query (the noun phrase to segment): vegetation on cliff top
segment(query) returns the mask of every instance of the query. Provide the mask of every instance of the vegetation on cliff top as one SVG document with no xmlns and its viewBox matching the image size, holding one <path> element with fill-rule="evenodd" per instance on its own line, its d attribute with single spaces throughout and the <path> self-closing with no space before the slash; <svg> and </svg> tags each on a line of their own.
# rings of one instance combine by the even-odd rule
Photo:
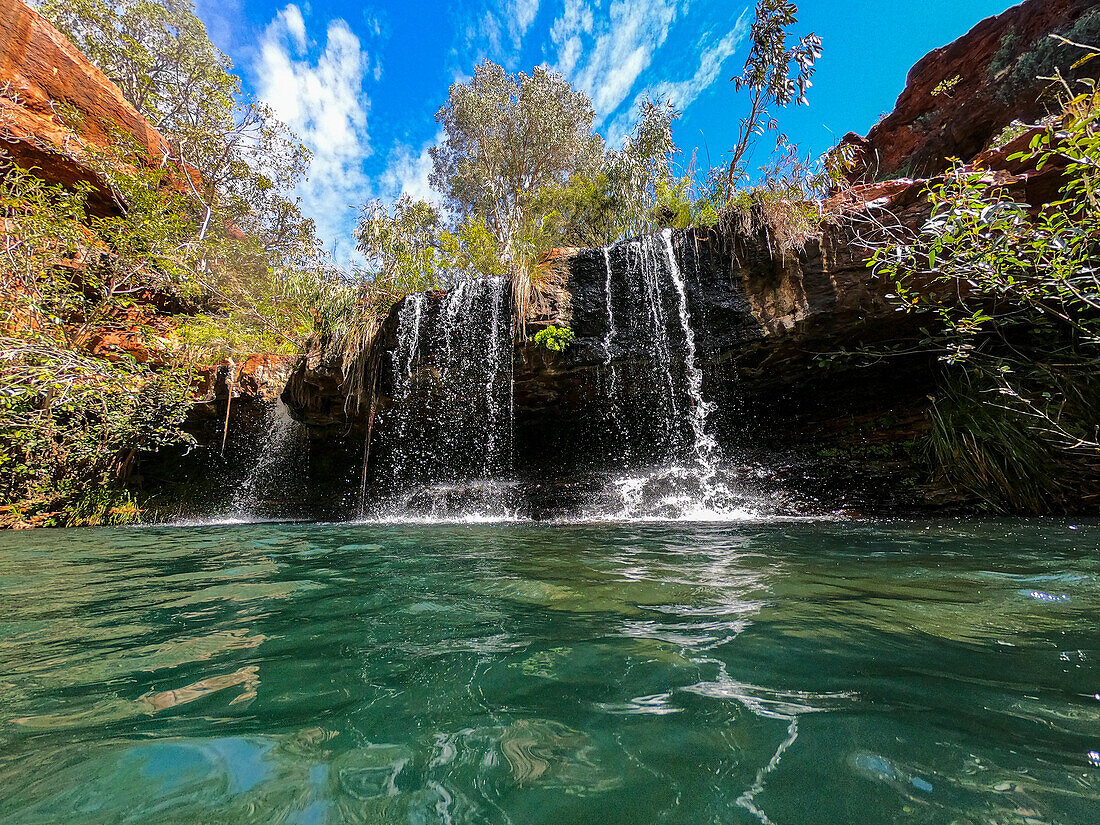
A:
<svg viewBox="0 0 1100 825">
<path fill-rule="evenodd" d="M 403 196 L 390 206 L 374 200 L 363 209 L 357 235 L 374 283 L 386 299 L 376 306 L 383 312 L 399 292 L 446 286 L 449 277 L 508 273 L 512 279 L 518 319 L 524 319 L 531 296 L 553 281 L 554 271 L 542 260 L 553 247 L 600 246 L 667 226 L 765 229 L 776 239 L 777 251 L 795 249 L 816 232 L 821 214 L 814 198 L 828 185 L 833 165 L 803 162 L 779 131 L 775 109 L 804 103 L 821 42 L 812 33 L 796 40 L 790 33 L 797 20 L 797 7 L 786 0 L 759 0 L 750 36 L 752 47 L 735 87 L 747 93 L 751 103 L 729 165 L 701 170 L 695 156 L 686 159 L 673 140 L 673 124 L 679 114 L 668 100 L 641 100 L 634 127 L 619 148 L 606 146 L 594 129 L 592 102 L 559 74 L 538 66 L 531 74 L 511 74 L 488 60 L 480 62 L 469 80 L 451 85 L 448 99 L 435 116 L 443 131 L 443 142 L 431 149 L 433 186 L 444 196 L 441 207 Z M 757 140 L 774 131 L 778 158 L 762 169 L 754 184 L 747 168 Z"/>
</svg>

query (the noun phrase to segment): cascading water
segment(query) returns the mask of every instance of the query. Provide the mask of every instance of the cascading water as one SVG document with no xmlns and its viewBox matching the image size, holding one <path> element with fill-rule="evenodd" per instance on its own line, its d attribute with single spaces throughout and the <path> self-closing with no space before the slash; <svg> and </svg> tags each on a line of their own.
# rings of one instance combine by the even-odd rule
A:
<svg viewBox="0 0 1100 825">
<path fill-rule="evenodd" d="M 292 419 L 283 401 L 278 400 L 268 405 L 265 412 L 261 433 L 261 446 L 256 460 L 241 484 L 234 492 L 226 519 L 232 521 L 251 521 L 283 516 L 278 499 L 286 481 L 296 473 L 300 439 L 304 426 Z"/>
<path fill-rule="evenodd" d="M 649 467 L 633 467 L 613 483 L 622 507 L 613 513 L 589 512 L 588 516 L 624 518 L 687 518 L 710 519 L 737 518 L 749 515 L 741 499 L 722 478 L 722 452 L 707 423 L 715 405 L 705 399 L 687 287 L 673 247 L 671 229 L 654 236 L 647 236 L 604 248 L 607 332 L 603 342 L 607 361 L 612 419 L 618 410 L 633 410 L 626 424 L 626 444 L 648 444 Z M 632 339 L 625 345 L 642 351 L 620 368 L 613 366 L 612 355 L 624 330 Z M 612 252 L 623 263 L 616 269 L 612 263 Z"/>
<path fill-rule="evenodd" d="M 408 296 L 398 313 L 396 344 L 388 366 L 391 385 L 389 405 L 379 414 L 380 460 L 374 474 L 380 491 L 377 515 L 386 518 L 504 517 L 511 513 L 508 500 L 513 443 L 511 301 L 507 278 L 465 279 L 443 296 L 422 293 Z"/>
<path fill-rule="evenodd" d="M 543 504 L 544 478 L 530 470 L 520 481 L 513 473 L 514 415 L 513 351 L 510 282 L 505 278 L 463 280 L 448 292 L 407 295 L 397 312 L 380 370 L 378 420 L 373 432 L 367 516 L 393 520 L 508 519 L 529 511 L 565 515 Z M 605 429 L 578 434 L 598 449 L 588 466 L 599 475 L 608 466 L 614 479 L 605 494 L 582 498 L 567 512 L 580 518 L 651 519 L 732 519 L 752 515 L 731 476 L 712 428 L 713 401 L 707 399 L 696 321 L 692 316 L 693 289 L 680 266 L 671 230 L 603 248 L 602 296 L 596 291 L 594 351 L 581 357 L 594 359 L 608 413 Z M 602 297 L 606 318 L 600 320 L 598 303 Z M 584 486 L 584 480 L 572 477 L 568 483 Z"/>
</svg>

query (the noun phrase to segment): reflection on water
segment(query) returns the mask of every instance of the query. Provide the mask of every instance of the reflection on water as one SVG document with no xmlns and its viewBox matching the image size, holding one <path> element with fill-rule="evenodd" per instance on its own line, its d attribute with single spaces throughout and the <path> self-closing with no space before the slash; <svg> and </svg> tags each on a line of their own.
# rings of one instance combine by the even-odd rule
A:
<svg viewBox="0 0 1100 825">
<path fill-rule="evenodd" d="M 38 532 L 0 537 L 0 824 L 20 823 L 705 823 L 959 823 L 1081 825 L 1097 822 L 1100 797 L 1100 526 L 1039 522 L 868 525 L 780 522 L 731 525 L 271 525 Z"/>
</svg>

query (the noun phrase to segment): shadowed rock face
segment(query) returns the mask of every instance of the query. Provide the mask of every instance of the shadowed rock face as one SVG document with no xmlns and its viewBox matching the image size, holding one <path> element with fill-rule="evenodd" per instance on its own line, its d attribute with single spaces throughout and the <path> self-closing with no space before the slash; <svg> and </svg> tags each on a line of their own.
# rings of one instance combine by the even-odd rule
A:
<svg viewBox="0 0 1100 825">
<path fill-rule="evenodd" d="M 910 320 L 892 311 L 861 260 L 856 260 L 836 228 L 802 250 L 781 257 L 771 254 L 766 233 L 730 239 L 703 232 L 676 233 L 671 237 L 675 260 L 683 278 L 686 305 L 695 339 L 696 361 L 703 377 L 703 396 L 717 405 L 712 423 L 723 448 L 736 451 L 751 448 L 757 439 L 748 435 L 751 421 L 812 376 L 814 356 L 858 339 L 867 343 L 908 334 Z M 629 259 L 637 241 L 614 246 L 605 260 L 604 250 L 582 250 L 567 258 L 571 315 L 563 319 L 577 334 L 573 346 L 560 355 L 528 344 L 517 347 L 515 370 L 517 454 L 545 460 L 566 460 L 594 449 L 622 449 L 605 431 L 608 417 L 644 418 L 647 410 L 661 403 L 660 374 L 647 367 L 655 358 L 647 321 L 648 307 L 626 288 L 613 288 L 612 314 L 616 323 L 612 346 L 608 348 L 607 263 L 610 259 L 613 280 L 622 279 L 627 268 L 638 263 Z M 674 323 L 668 324 L 673 384 L 682 385 L 683 342 Z M 664 286 L 665 315 L 673 314 L 676 296 Z M 636 449 L 639 432 L 646 434 L 645 421 L 631 429 Z M 790 408 L 773 422 L 780 428 L 792 417 Z M 608 390 L 612 380 L 618 382 L 617 394 Z M 613 409 L 616 398 L 625 409 Z"/>
<path fill-rule="evenodd" d="M 1100 9 L 1095 0 L 1029 0 L 984 20 L 957 41 L 929 53 L 912 68 L 893 112 L 872 128 L 865 139 L 854 134 L 846 135 L 842 142 L 856 148 L 858 161 L 850 178 L 853 183 L 902 177 L 931 177 L 947 169 L 950 157 L 968 160 L 989 147 L 990 141 L 1015 119 L 1029 124 L 1057 109 L 1057 95 L 1041 77 L 1052 77 L 1057 69 L 1066 77 L 1096 77 L 1100 67 L 1096 60 L 1076 70 L 1071 66 L 1084 52 L 1051 37 L 1056 34 L 1082 44 L 1100 44 Z"/>
<path fill-rule="evenodd" d="M 606 250 L 572 250 L 559 257 L 566 287 L 555 316 L 528 320 L 528 336 L 546 322 L 571 326 L 577 338 L 565 352 L 552 352 L 528 342 L 515 345 L 511 364 L 514 474 L 538 486 L 537 502 L 550 515 L 575 508 L 593 491 L 584 475 L 613 473 L 663 458 L 691 455 L 692 450 L 690 365 L 701 375 L 700 397 L 714 407 L 705 426 L 728 458 L 746 464 L 777 453 L 792 455 L 866 437 L 857 425 L 890 414 L 895 422 L 876 425 L 875 438 L 885 442 L 907 439 L 924 422 L 920 414 L 932 376 L 925 356 L 898 360 L 887 369 L 846 366 L 826 372 L 815 365 L 818 354 L 912 337 L 915 320 L 892 309 L 850 241 L 850 222 L 828 224 L 822 237 L 797 253 L 773 256 L 766 233 L 730 239 L 703 232 L 668 233 L 624 242 Z M 401 317 L 412 314 L 407 301 L 420 300 L 426 318 L 440 318 L 442 295 L 409 298 L 395 307 L 381 331 L 376 429 L 372 441 L 372 464 L 386 469 L 410 436 L 435 427 L 440 408 L 437 365 L 422 360 L 406 366 L 408 339 L 397 335 Z M 303 359 L 293 372 L 283 397 L 294 416 L 337 437 L 364 426 L 367 411 L 346 405 L 339 368 L 320 359 Z M 395 394 L 394 364 L 416 375 Z M 804 477 L 806 468 L 784 459 L 782 463 Z M 689 363 L 685 321 L 694 339 Z M 400 427 L 393 413 L 400 405 Z"/>
</svg>

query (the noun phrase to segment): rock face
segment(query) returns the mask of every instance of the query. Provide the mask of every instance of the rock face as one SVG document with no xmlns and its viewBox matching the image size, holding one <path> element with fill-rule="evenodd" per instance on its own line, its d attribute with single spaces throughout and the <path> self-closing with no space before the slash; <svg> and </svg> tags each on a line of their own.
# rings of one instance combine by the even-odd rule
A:
<svg viewBox="0 0 1100 825">
<path fill-rule="evenodd" d="M 947 168 L 949 158 L 968 160 L 989 147 L 989 142 L 1015 119 L 1031 124 L 1057 107 L 1050 81 L 1039 80 L 1059 70 L 1067 77 L 1095 76 L 1100 67 L 1096 60 L 1075 71 L 1070 67 L 1084 52 L 1051 36 L 1057 35 L 1081 44 L 1100 44 L 1100 8 L 1094 0 L 1028 0 L 999 15 L 985 19 L 960 39 L 925 56 L 913 67 L 893 112 L 871 129 L 866 139 L 850 133 L 842 141 L 856 150 L 857 162 L 850 179 L 855 182 L 903 177 L 920 178 L 934 176 Z"/>
<path fill-rule="evenodd" d="M 165 140 L 124 98 L 119 89 L 52 25 L 20 0 L 0 0 L 0 138 L 11 159 L 24 168 L 37 168 L 37 175 L 49 183 L 70 186 L 81 182 L 93 185 L 88 207 L 97 214 L 110 214 L 119 210 L 100 175 L 88 164 L 89 153 L 110 149 L 117 133 L 131 137 L 142 151 L 157 162 L 169 151 Z"/>
<path fill-rule="evenodd" d="M 892 446 L 910 440 L 924 426 L 922 414 L 934 377 L 928 355 L 910 356 L 870 367 L 854 361 L 823 369 L 819 358 L 835 351 L 912 340 L 918 321 L 895 311 L 885 298 L 886 287 L 870 278 L 861 249 L 852 243 L 854 222 L 847 215 L 827 224 L 821 238 L 783 256 L 773 254 L 766 231 L 729 239 L 707 232 L 683 232 L 631 240 L 606 250 L 571 250 L 561 256 L 568 301 L 552 301 L 558 312 L 528 319 L 529 337 L 548 322 L 571 327 L 577 338 L 564 352 L 552 352 L 528 340 L 515 346 L 511 366 L 512 453 L 517 474 L 540 491 L 533 498 L 545 516 L 563 516 L 592 491 L 580 479 L 609 471 L 626 454 L 642 464 L 691 448 L 690 368 L 700 371 L 702 397 L 715 406 L 706 425 L 728 457 L 744 464 L 763 462 L 799 477 L 779 480 L 782 486 L 835 507 L 858 499 L 889 507 L 899 502 L 879 489 L 872 497 L 859 490 L 905 474 L 908 468 Z M 391 453 L 405 450 L 401 440 L 431 428 L 440 414 L 437 366 L 409 358 L 410 340 L 396 336 L 401 316 L 409 317 L 408 299 L 394 307 L 378 338 L 377 428 L 371 442 L 372 463 L 392 467 Z M 283 396 L 293 415 L 323 433 L 360 442 L 369 410 L 348 403 L 339 364 L 315 356 L 296 365 Z M 883 445 L 872 452 L 879 467 L 864 463 L 833 491 L 825 489 L 826 478 L 835 482 L 838 469 L 816 460 L 821 452 L 838 446 L 865 448 L 871 442 Z M 388 414 L 396 403 L 394 374 L 411 373 L 399 391 L 403 420 L 397 433 Z M 694 338 L 691 366 L 681 319 L 687 319 Z M 666 387 L 675 386 L 678 408 L 669 414 Z M 672 265 L 681 279 L 682 293 L 669 273 Z M 426 352 L 423 331 L 415 350 Z"/>
</svg>

